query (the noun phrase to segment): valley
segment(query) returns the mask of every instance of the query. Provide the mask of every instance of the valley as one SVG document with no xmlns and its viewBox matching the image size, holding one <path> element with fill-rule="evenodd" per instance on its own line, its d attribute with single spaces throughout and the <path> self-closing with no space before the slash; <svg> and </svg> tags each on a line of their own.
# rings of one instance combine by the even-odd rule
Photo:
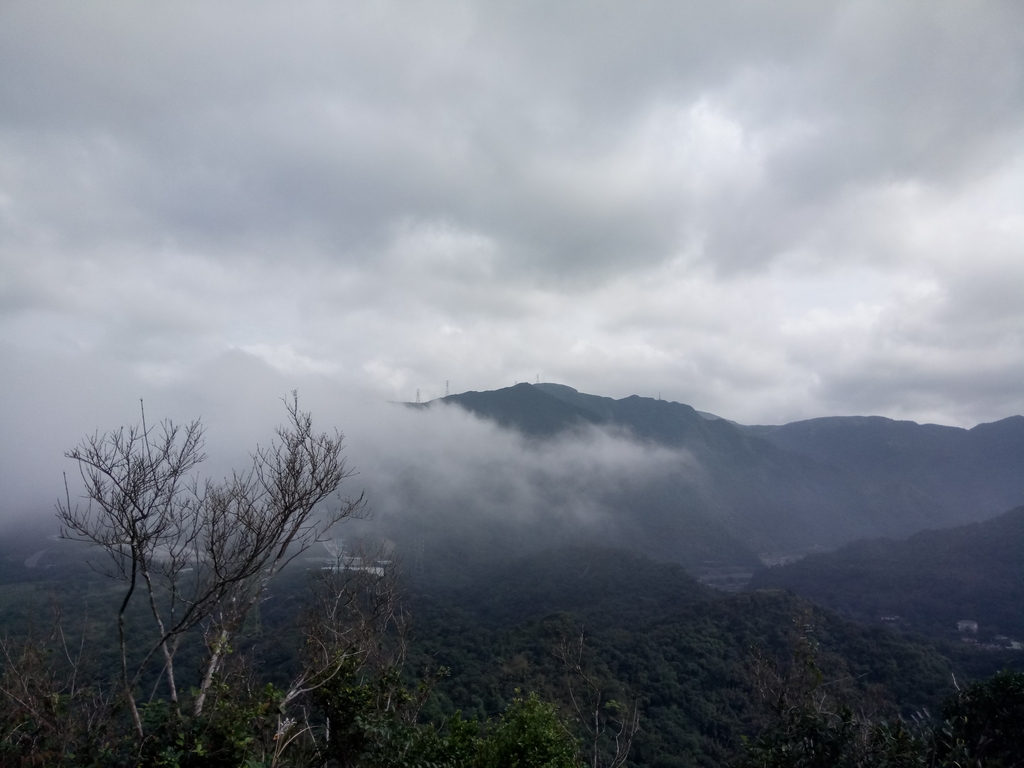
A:
<svg viewBox="0 0 1024 768">
<path fill-rule="evenodd" d="M 623 456 L 654 457 L 658 471 L 623 473 L 607 462 L 581 477 L 549 460 L 530 488 L 538 511 L 528 515 L 475 514 L 474 493 L 501 494 L 486 484 L 431 486 L 405 474 L 401 489 L 368 488 L 388 500 L 370 520 L 349 519 L 328 546 L 316 545 L 278 578 L 240 631 L 231 650 L 253 675 L 283 689 L 301 672 L 313 584 L 326 573 L 373 584 L 394 578 L 401 598 L 400 669 L 402 685 L 425 686 L 419 725 L 444 730 L 454 717 L 495 723 L 524 691 L 540 695 L 585 745 L 587 716 L 577 697 L 583 680 L 600 702 L 617 702 L 601 722 L 621 725 L 621 712 L 639 713 L 627 765 L 648 768 L 741 765 L 750 740 L 778 726 L 771 699 L 780 689 L 839 711 L 871 712 L 872 722 L 928 722 L 961 687 L 1008 669 L 1023 670 L 1024 507 L 995 511 L 1021 494 L 1024 418 L 961 430 L 877 419 L 834 419 L 774 427 L 745 427 L 677 403 L 641 398 L 609 400 L 555 385 L 519 385 L 495 392 L 467 393 L 405 408 L 409 418 L 457 407 L 518 434 L 518 450 L 554 456 L 579 444 L 596 444 L 616 461 L 623 444 L 646 447 Z M 0 537 L 0 621 L 8 637 L 49 632 L 55 610 L 67 635 L 91 649 L 90 674 L 117 677 L 112 612 L 120 587 L 102 576 L 93 550 L 58 537 L 54 525 L 44 518 Z M 197 627 L 181 644 L 180 685 L 195 687 L 204 644 Z M 126 616 L 132 628 L 146 623 L 141 606 Z M 152 669 L 140 681 L 159 691 L 159 669 Z M 415 498 L 415 516 L 393 500 Z M 376 558 L 361 555 L 362 544 L 386 553 Z M 611 742 L 599 739 L 593 746 L 603 755 Z"/>
</svg>

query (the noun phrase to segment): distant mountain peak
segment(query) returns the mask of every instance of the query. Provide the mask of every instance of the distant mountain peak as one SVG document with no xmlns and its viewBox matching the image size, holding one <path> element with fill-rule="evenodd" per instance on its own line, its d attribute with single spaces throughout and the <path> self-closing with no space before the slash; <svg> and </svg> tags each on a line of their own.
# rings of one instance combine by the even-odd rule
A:
<svg viewBox="0 0 1024 768">
<path fill-rule="evenodd" d="M 552 394 L 557 393 L 579 394 L 578 390 L 567 385 L 555 383 L 544 382 L 531 385 L 538 389 Z"/>
</svg>

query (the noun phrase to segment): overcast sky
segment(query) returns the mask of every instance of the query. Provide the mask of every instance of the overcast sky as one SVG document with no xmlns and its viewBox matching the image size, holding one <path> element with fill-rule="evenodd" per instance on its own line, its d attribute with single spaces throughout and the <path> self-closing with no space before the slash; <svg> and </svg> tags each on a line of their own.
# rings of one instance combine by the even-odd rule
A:
<svg viewBox="0 0 1024 768">
<path fill-rule="evenodd" d="M 436 397 L 450 391 L 493 389 L 538 377 L 607 396 L 659 395 L 747 423 L 777 423 L 830 414 L 876 414 L 966 426 L 1024 412 L 1024 4 L 1017 2 L 756 2 L 58 3 L 0 2 L 0 415 L 7 460 L 46 456 L 70 434 L 104 425 L 146 396 L 190 416 L 188 405 L 235 408 L 275 398 L 293 386 L 353 403 Z"/>
</svg>

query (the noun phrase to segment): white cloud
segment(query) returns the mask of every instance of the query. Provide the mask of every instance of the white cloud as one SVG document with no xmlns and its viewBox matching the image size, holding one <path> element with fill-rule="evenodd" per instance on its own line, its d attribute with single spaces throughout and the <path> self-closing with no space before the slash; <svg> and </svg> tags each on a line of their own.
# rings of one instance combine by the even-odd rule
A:
<svg viewBox="0 0 1024 768">
<path fill-rule="evenodd" d="M 595 8 L 570 2 L 491 6 L 452 1 L 434 5 L 234 4 L 43 6 L 11 2 L 0 8 L 0 348 L 30 376 L 43 376 L 58 359 L 89 377 L 119 371 L 103 391 L 132 403 L 138 391 L 191 391 L 196 402 L 225 385 L 248 387 L 231 353 L 268 362 L 285 392 L 295 378 L 393 399 L 493 387 L 540 376 L 606 395 L 658 394 L 745 421 L 775 422 L 830 413 L 879 413 L 970 425 L 1024 410 L 1019 383 L 1024 362 L 1024 264 L 1023 48 L 1024 12 L 1017 3 L 755 3 Z M 37 409 L 46 386 L 6 380 L 5 407 Z M 92 386 L 78 407 L 102 411 Z"/>
<path fill-rule="evenodd" d="M 320 360 L 298 353 L 290 343 L 274 345 L 262 344 L 243 345 L 242 350 L 262 360 L 275 369 L 283 373 L 295 375 L 314 374 L 330 374 L 336 372 L 339 367 L 336 363 L 326 360 Z"/>
</svg>

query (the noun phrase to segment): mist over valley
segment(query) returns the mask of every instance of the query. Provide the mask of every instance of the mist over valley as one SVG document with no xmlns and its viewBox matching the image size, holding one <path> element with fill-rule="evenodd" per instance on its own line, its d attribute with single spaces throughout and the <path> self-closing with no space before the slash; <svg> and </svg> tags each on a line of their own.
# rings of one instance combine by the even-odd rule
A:
<svg viewBox="0 0 1024 768">
<path fill-rule="evenodd" d="M 0 765 L 66 768 L 921 768 L 1024 766 L 1024 278 L 1024 4 L 1013 0 L 654 3 L 323 2 L 40 3 L 0 1 Z"/>
</svg>

